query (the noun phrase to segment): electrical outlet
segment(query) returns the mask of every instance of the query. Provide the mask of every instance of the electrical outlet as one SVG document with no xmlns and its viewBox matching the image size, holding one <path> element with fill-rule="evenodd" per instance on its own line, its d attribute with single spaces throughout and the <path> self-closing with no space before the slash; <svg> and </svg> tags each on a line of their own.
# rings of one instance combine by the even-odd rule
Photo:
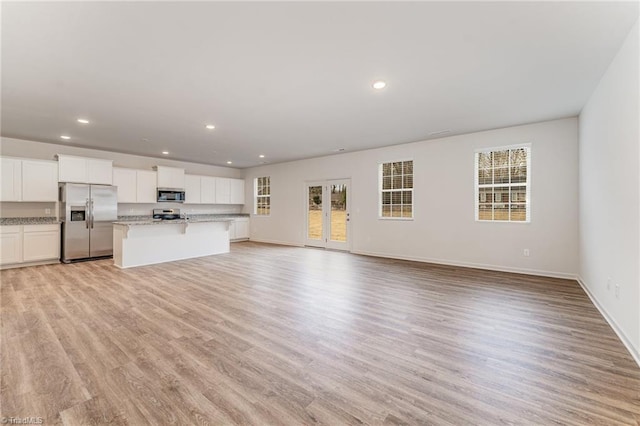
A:
<svg viewBox="0 0 640 426">
<path fill-rule="evenodd" d="M 617 299 L 619 299 L 620 291 L 619 285 L 617 282 L 615 285 L 615 295 Z"/>
<path fill-rule="evenodd" d="M 50 208 L 46 208 L 45 210 L 45 214 L 48 215 L 52 214 L 51 213 L 51 209 Z"/>
<path fill-rule="evenodd" d="M 530 252 L 529 249 L 525 249 L 523 250 L 523 254 L 525 257 L 529 257 L 530 256 Z"/>
<path fill-rule="evenodd" d="M 607 290 L 610 290 L 611 284 L 611 278 L 609 277 L 608 276 L 606 284 Z"/>
</svg>

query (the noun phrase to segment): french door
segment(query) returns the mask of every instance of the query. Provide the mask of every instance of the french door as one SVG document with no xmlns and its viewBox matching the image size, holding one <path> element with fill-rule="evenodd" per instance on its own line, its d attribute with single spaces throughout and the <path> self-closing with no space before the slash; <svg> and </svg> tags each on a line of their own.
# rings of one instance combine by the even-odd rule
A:
<svg viewBox="0 0 640 426">
<path fill-rule="evenodd" d="M 327 181 L 311 182 L 306 184 L 306 239 L 305 244 L 309 246 L 320 247 L 342 250 L 349 250 L 350 244 L 350 216 L 349 212 L 350 198 L 350 180 L 329 180 Z"/>
</svg>

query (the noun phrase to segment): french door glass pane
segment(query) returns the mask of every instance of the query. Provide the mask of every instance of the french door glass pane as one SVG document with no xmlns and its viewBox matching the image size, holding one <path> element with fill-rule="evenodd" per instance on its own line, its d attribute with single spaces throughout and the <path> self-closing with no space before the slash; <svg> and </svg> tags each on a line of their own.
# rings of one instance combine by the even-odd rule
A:
<svg viewBox="0 0 640 426">
<path fill-rule="evenodd" d="M 342 242 L 346 241 L 347 235 L 347 187 L 343 184 L 333 184 L 331 187 L 331 222 L 330 227 L 331 233 L 330 237 L 332 241 L 338 241 Z"/>
<path fill-rule="evenodd" d="M 323 235 L 322 206 L 322 186 L 309 186 L 308 191 L 308 239 L 321 240 Z"/>
</svg>

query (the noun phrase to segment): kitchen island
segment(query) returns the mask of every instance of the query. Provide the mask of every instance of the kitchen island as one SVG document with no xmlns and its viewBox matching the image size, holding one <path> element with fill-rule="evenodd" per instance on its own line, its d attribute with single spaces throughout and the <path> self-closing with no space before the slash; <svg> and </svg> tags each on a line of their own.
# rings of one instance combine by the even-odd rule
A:
<svg viewBox="0 0 640 426">
<path fill-rule="evenodd" d="M 113 223 L 113 256 L 115 267 L 126 268 L 225 253 L 230 251 L 229 226 L 233 219 L 225 218 L 204 218 L 192 220 L 174 220 L 156 221 L 152 220 L 138 221 L 119 221 Z"/>
</svg>

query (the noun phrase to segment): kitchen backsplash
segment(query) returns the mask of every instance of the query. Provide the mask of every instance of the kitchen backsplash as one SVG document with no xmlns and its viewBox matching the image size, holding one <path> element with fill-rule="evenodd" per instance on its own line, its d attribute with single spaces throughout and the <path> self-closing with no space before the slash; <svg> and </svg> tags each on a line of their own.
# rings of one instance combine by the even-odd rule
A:
<svg viewBox="0 0 640 426">
<path fill-rule="evenodd" d="M 118 216 L 128 216 L 151 215 L 153 209 L 164 208 L 162 209 L 176 208 L 180 209 L 182 213 L 193 214 L 226 214 L 241 213 L 243 206 L 235 205 L 194 205 L 175 203 L 133 204 L 123 203 L 118 205 Z M 56 213 L 57 203 L 51 202 L 0 202 L 0 218 L 48 217 L 56 218 Z"/>
<path fill-rule="evenodd" d="M 243 206 L 237 205 L 195 205 L 176 203 L 137 204 L 120 203 L 122 204 L 118 204 L 118 216 L 151 215 L 153 209 L 165 209 L 178 208 L 182 213 L 191 214 L 218 214 L 241 213 Z"/>
<path fill-rule="evenodd" d="M 56 217 L 56 202 L 0 202 L 0 217 L 5 218 L 39 217 Z"/>
</svg>

